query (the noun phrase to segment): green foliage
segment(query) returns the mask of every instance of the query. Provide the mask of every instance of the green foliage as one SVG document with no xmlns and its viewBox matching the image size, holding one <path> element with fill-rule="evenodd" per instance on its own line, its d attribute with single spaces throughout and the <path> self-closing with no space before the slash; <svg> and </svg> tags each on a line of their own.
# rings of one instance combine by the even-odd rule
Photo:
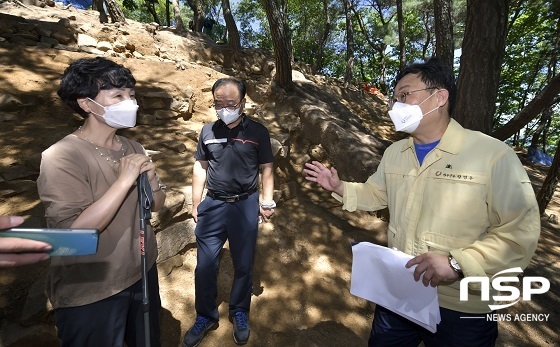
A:
<svg viewBox="0 0 560 347">
<path fill-rule="evenodd" d="M 240 32 L 241 43 L 243 47 L 251 47 L 272 50 L 273 46 L 267 20 L 266 14 L 262 5 L 260 2 L 252 0 L 241 0 L 233 12 L 239 28 Z"/>
<path fill-rule="evenodd" d="M 560 16 L 560 2 L 553 0 L 511 0 L 509 24 L 506 47 L 497 102 L 497 111 L 493 126 L 497 128 L 504 124 L 528 104 L 545 86 L 550 77 L 559 70 L 557 26 Z M 363 24 L 363 31 L 353 12 L 354 48 L 354 65 L 355 77 L 360 80 L 366 80 L 382 87 L 383 83 L 391 87 L 399 67 L 399 42 L 395 0 L 350 0 Z M 286 5 L 286 16 L 291 32 L 294 57 L 300 62 L 311 65 L 315 64 L 320 41 L 326 24 L 322 0 L 278 0 Z M 433 0 L 403 0 L 403 9 L 406 59 L 409 64 L 431 56 L 435 51 L 435 27 L 433 9 Z M 273 46 L 268 23 L 262 0 L 230 0 L 234 18 L 239 29 L 242 46 L 272 50 Z M 331 29 L 323 51 L 323 64 L 320 73 L 336 78 L 344 75 L 346 68 L 346 20 L 342 0 L 327 0 Z M 467 0 L 452 0 L 453 35 L 456 49 L 461 48 L 465 27 Z M 220 0 L 203 0 L 206 14 L 218 22 L 209 34 L 214 41 L 222 40 L 226 32 Z M 146 9 L 145 0 L 117 0 L 122 2 L 126 17 L 142 22 L 152 22 L 153 18 Z M 554 150 L 560 137 L 560 113 L 557 107 L 554 111 L 551 127 L 548 131 L 548 150 Z M 531 123 L 520 137 L 522 142 L 529 141 L 539 119 Z M 165 0 L 153 0 L 160 20 L 165 20 Z M 192 19 L 192 11 L 186 3 L 182 1 L 181 7 L 185 25 Z"/>
<path fill-rule="evenodd" d="M 546 85 L 551 76 L 550 72 L 560 67 L 556 58 L 556 67 L 549 66 L 554 56 L 558 56 L 557 38 L 556 27 L 560 17 L 553 10 L 551 1 L 536 0 L 532 1 L 518 1 L 513 1 L 510 13 L 517 16 L 510 18 L 510 27 L 507 38 L 499 91 L 496 116 L 494 120 L 494 128 L 498 128 L 509 120 L 529 103 Z M 548 150 L 554 151 L 558 140 L 558 126 L 548 132 Z M 528 133 L 523 134 L 522 140 L 531 141 L 532 129 L 536 128 L 537 118 L 527 127 Z M 560 124 L 558 109 L 555 111 L 552 122 L 553 126 Z M 521 143 L 522 146 L 528 146 L 528 143 Z"/>
</svg>

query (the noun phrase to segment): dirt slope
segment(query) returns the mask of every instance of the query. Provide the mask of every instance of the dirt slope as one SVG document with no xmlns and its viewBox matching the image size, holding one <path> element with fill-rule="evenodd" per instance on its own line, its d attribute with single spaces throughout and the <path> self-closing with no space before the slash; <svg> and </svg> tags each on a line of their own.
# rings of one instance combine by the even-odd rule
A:
<svg viewBox="0 0 560 347">
<path fill-rule="evenodd" d="M 138 94 L 162 90 L 177 92 L 193 91 L 194 112 L 190 117 L 173 119 L 159 125 L 143 125 L 124 133 L 150 149 L 163 151 L 165 155 L 156 162 L 167 187 L 180 190 L 190 185 L 195 140 L 177 135 L 187 130 L 198 131 L 204 123 L 215 119 L 210 107 L 211 99 L 210 88 L 214 80 L 228 73 L 248 81 L 250 102 L 257 110 L 256 117 L 268 126 L 275 137 L 291 136 L 290 157 L 277 163 L 277 182 L 285 183 L 296 192 L 287 199 L 283 199 L 272 223 L 261 226 L 255 262 L 255 274 L 249 346 L 366 346 L 372 318 L 372 306 L 365 301 L 349 294 L 351 259 L 350 241 L 368 241 L 384 244 L 386 223 L 368 213 L 344 213 L 330 196 L 302 180 L 300 168 L 302 162 L 311 157 L 333 162 L 328 152 L 314 140 L 321 133 L 305 133 L 299 128 L 301 113 L 313 106 L 326 115 L 334 114 L 357 139 L 373 133 L 380 143 L 398 138 L 391 130 L 387 117 L 381 119 L 383 107 L 379 100 L 333 83 L 308 76 L 314 84 L 298 84 L 307 97 L 284 97 L 271 92 L 267 55 L 248 51 L 244 64 L 228 62 L 223 49 L 206 40 L 204 36 L 163 30 L 154 35 L 139 23 L 131 22 L 122 28 L 102 29 L 95 13 L 57 7 L 23 7 L 7 1 L 0 3 L 0 14 L 9 14 L 44 22 L 55 22 L 72 15 L 75 28 L 88 28 L 87 33 L 101 40 L 123 39 L 119 29 L 128 31 L 127 39 L 144 58 L 114 58 L 131 69 L 138 82 Z M 17 46 L 0 41 L 0 95 L 15 95 L 22 103 L 18 110 L 0 113 L 0 171 L 4 178 L 0 183 L 0 214 L 28 215 L 39 224 L 43 211 L 35 188 L 36 170 L 40 152 L 77 127 L 79 123 L 58 100 L 56 92 L 60 75 L 70 61 L 92 54 L 49 48 Z M 527 276 L 543 276 L 551 280 L 551 290 L 529 302 L 520 302 L 503 313 L 550 313 L 548 322 L 501 322 L 498 346 L 559 346 L 556 326 L 560 326 L 558 280 L 555 275 L 560 270 L 558 225 L 543 221 L 543 233 L 536 256 L 526 272 Z M 42 323 L 20 324 L 28 293 L 43 290 L 32 283 L 44 275 L 47 264 L 0 272 L 0 346 L 37 346 L 37 340 L 44 346 L 57 346 L 51 315 L 41 318 Z M 162 342 L 164 346 L 177 346 L 195 317 L 193 272 L 196 264 L 196 248 L 191 243 L 177 257 L 159 266 L 162 303 Z M 227 320 L 228 296 L 232 278 L 231 262 L 227 246 L 223 253 L 219 279 L 220 327 L 206 338 L 202 346 L 233 346 L 231 324 Z M 546 167 L 527 166 L 536 187 L 542 182 Z M 162 144 L 180 140 L 186 149 L 179 153 L 165 148 Z M 547 214 L 558 214 L 559 207 L 556 195 Z M 185 212 L 174 217 L 173 222 L 181 222 L 191 217 Z M 27 175 L 12 170 L 23 166 L 30 168 Z M 5 179 L 7 174 L 20 175 L 17 180 Z"/>
</svg>

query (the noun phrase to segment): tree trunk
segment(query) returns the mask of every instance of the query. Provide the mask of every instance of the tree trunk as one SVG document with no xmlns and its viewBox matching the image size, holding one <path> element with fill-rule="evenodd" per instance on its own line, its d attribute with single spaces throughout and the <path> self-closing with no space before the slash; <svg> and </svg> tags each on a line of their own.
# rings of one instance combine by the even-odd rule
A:
<svg viewBox="0 0 560 347">
<path fill-rule="evenodd" d="M 542 150 L 545 154 L 547 152 L 548 134 L 552 121 L 552 112 L 551 108 L 549 108 L 543 112 L 543 115 L 546 115 L 547 119 L 546 120 L 546 124 L 543 131 L 542 140 Z"/>
<path fill-rule="evenodd" d="M 171 26 L 170 13 L 170 0 L 165 0 L 166 14 L 166 19 L 168 28 L 169 27 Z"/>
<path fill-rule="evenodd" d="M 491 133 L 494 113 L 495 113 L 501 66 L 504 52 L 509 0 L 497 0 L 493 1 L 479 0 L 467 0 L 467 17 L 460 64 L 460 71 L 457 84 L 458 96 L 454 114 L 457 121 L 467 128 L 481 131 L 487 134 Z"/>
<path fill-rule="evenodd" d="M 154 2 L 151 1 L 153 0 L 145 0 L 145 3 L 148 11 L 152 16 L 155 22 L 159 24 L 161 24 L 156 11 Z"/>
<path fill-rule="evenodd" d="M 434 0 L 434 15 L 436 43 L 436 55 L 441 62 L 452 69 L 454 61 L 454 50 L 452 12 L 452 5 L 451 0 Z"/>
<path fill-rule="evenodd" d="M 346 69 L 345 73 L 344 78 L 345 85 L 352 81 L 353 76 L 354 72 L 354 40 L 351 9 L 349 2 L 351 0 L 343 0 L 344 4 L 346 20 Z"/>
<path fill-rule="evenodd" d="M 389 87 L 386 82 L 387 78 L 387 55 L 386 51 L 387 49 L 387 45 L 382 39 L 377 43 L 373 40 L 366 29 L 360 14 L 356 9 L 354 5 L 350 2 L 349 4 L 354 14 L 354 17 L 357 21 L 361 31 L 366 39 L 366 40 L 373 50 L 377 52 L 380 56 L 379 60 L 381 65 L 381 71 L 379 79 L 379 86 L 377 86 L 383 94 L 387 94 L 389 91 Z M 383 12 L 380 8 L 379 13 L 381 22 L 385 25 L 387 23 L 385 19 L 382 15 Z"/>
<path fill-rule="evenodd" d="M 428 49 L 431 46 L 432 42 L 432 36 L 431 27 L 429 23 L 431 15 L 432 14 L 425 11 L 423 13 L 423 20 L 426 36 L 426 38 L 422 47 L 422 57 L 423 61 L 428 59 L 427 55 Z"/>
<path fill-rule="evenodd" d="M 93 10 L 97 10 L 99 13 L 99 19 L 100 23 L 108 23 L 108 18 L 103 5 L 104 4 L 104 0 L 92 0 L 92 8 Z"/>
<path fill-rule="evenodd" d="M 560 141 L 557 145 L 556 152 L 549 172 L 543 183 L 541 188 L 537 194 L 537 200 L 539 207 L 539 211 L 541 215 L 544 213 L 546 208 L 553 196 L 560 180 Z"/>
<path fill-rule="evenodd" d="M 288 91 L 292 90 L 294 87 L 292 79 L 292 73 L 291 64 L 292 60 L 291 39 L 289 28 L 284 18 L 281 14 L 279 8 L 280 8 L 277 0 L 263 0 L 264 6 L 269 24 L 274 47 L 276 70 L 275 81 L 279 86 Z"/>
<path fill-rule="evenodd" d="M 329 36 L 331 27 L 331 23 L 328 8 L 328 0 L 323 0 L 323 4 L 325 19 L 325 26 L 318 44 L 318 50 L 316 58 L 314 63 L 312 67 L 312 73 L 315 74 L 323 67 L 323 60 L 325 45 Z"/>
<path fill-rule="evenodd" d="M 399 39 L 399 71 L 403 71 L 406 66 L 406 48 L 404 28 L 404 20 L 402 10 L 402 0 L 397 0 L 396 4 L 397 8 L 398 33 Z"/>
<path fill-rule="evenodd" d="M 193 12 L 193 21 L 192 30 L 196 32 L 202 32 L 202 30 L 205 18 L 205 14 L 203 4 L 201 0 L 187 0 L 187 2 L 189 6 Z"/>
<path fill-rule="evenodd" d="M 233 16 L 231 12 L 230 1 L 228 0 L 222 0 L 222 6 L 224 18 L 226 25 L 226 30 L 228 34 L 228 47 L 236 53 L 240 51 L 241 49 L 240 35 Z"/>
<path fill-rule="evenodd" d="M 110 16 L 113 23 L 119 22 L 122 23 L 126 23 L 126 20 L 123 12 L 120 6 L 116 1 L 117 0 L 105 0 L 106 5 Z"/>
<path fill-rule="evenodd" d="M 560 92 L 560 74 L 553 77 L 546 86 L 534 99 L 506 124 L 491 135 L 494 137 L 503 141 L 507 139 L 546 109 L 558 101 L 558 95 Z"/>
<path fill-rule="evenodd" d="M 181 31 L 184 30 L 184 24 L 181 15 L 181 11 L 180 7 L 179 2 L 178 0 L 172 0 L 172 3 L 174 18 L 176 29 L 177 31 Z"/>
</svg>

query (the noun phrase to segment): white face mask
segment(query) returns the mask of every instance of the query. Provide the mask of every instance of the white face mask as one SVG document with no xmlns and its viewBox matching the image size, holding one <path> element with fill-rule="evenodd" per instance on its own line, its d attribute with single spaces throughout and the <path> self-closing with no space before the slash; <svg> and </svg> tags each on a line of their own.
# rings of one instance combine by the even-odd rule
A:
<svg viewBox="0 0 560 347">
<path fill-rule="evenodd" d="M 91 101 L 100 106 L 104 109 L 104 114 L 100 115 L 92 111 L 92 113 L 101 117 L 104 118 L 105 122 L 110 126 L 117 129 L 128 128 L 134 127 L 136 123 L 137 111 L 138 107 L 137 103 L 135 99 L 124 100 L 118 103 L 108 106 L 103 106 L 96 102 L 90 98 L 87 98 Z"/>
<path fill-rule="evenodd" d="M 219 118 L 227 125 L 228 125 L 236 121 L 240 116 L 240 112 L 241 106 L 236 109 L 232 111 L 231 111 L 226 108 L 225 107 L 221 109 L 216 111 Z"/>
<path fill-rule="evenodd" d="M 421 109 L 419 105 L 420 105 L 436 93 L 434 93 L 417 105 L 412 105 L 399 102 L 395 102 L 392 109 L 389 111 L 389 115 L 395 127 L 396 131 L 400 131 L 408 133 L 411 133 L 416 130 L 424 116 L 438 109 L 439 106 L 430 111 L 425 114 L 423 114 Z"/>
</svg>

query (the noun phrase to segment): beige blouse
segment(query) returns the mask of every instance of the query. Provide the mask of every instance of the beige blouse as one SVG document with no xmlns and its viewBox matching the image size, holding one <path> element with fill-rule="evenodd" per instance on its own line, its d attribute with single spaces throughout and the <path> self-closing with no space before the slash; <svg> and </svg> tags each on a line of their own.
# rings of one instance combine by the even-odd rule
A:
<svg viewBox="0 0 560 347">
<path fill-rule="evenodd" d="M 122 291 L 141 279 L 139 233 L 138 195 L 135 184 L 130 190 L 114 218 L 106 228 L 100 231 L 98 251 L 95 255 L 52 257 L 47 280 L 47 294 L 54 308 L 71 307 L 89 304 L 104 299 Z M 42 153 L 40 176 L 37 182 L 39 195 L 45 207 L 45 215 L 48 227 L 55 228 L 69 228 L 81 212 L 103 196 L 118 177 L 118 163 L 114 163 L 112 159 L 119 160 L 124 153 L 100 147 L 96 148 L 93 144 L 74 135 L 68 135 Z M 157 257 L 157 246 L 154 233 L 148 221 L 146 249 L 148 268 L 152 267 Z M 125 155 L 136 153 L 145 153 L 144 148 L 137 142 L 119 137 L 125 148 Z M 110 160 L 105 160 L 108 155 Z"/>
</svg>

